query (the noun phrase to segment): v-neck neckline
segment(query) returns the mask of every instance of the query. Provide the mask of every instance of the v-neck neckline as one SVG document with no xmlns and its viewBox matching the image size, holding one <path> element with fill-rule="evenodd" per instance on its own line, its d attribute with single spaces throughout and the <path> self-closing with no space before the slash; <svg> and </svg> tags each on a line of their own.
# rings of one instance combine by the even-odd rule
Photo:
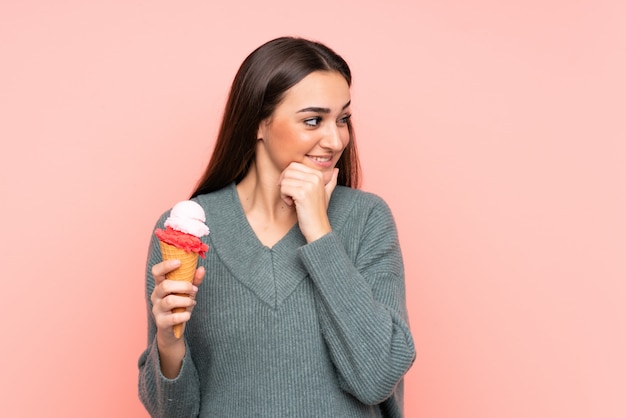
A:
<svg viewBox="0 0 626 418">
<path fill-rule="evenodd" d="M 278 308 L 308 274 L 297 254 L 297 249 L 307 243 L 300 231 L 297 223 L 271 248 L 262 244 L 252 229 L 245 215 L 234 183 L 227 187 L 210 194 L 198 196 L 198 201 L 205 209 L 207 224 L 210 228 L 209 241 L 209 252 L 214 252 L 228 269 L 234 278 L 250 290 L 260 299 L 274 309 Z M 207 265 L 207 271 L 211 271 L 211 267 Z"/>
<path fill-rule="evenodd" d="M 254 239 L 258 245 L 263 247 L 269 251 L 271 251 L 283 242 L 288 240 L 289 236 L 296 233 L 304 238 L 300 231 L 299 226 L 297 221 L 287 230 L 285 234 L 280 237 L 271 247 L 263 243 L 256 232 L 254 230 L 247 217 L 235 183 L 231 185 L 233 192 L 233 198 L 235 201 L 235 207 L 239 214 L 238 214 L 242 221 L 247 227 L 250 234 L 254 236 Z"/>
</svg>

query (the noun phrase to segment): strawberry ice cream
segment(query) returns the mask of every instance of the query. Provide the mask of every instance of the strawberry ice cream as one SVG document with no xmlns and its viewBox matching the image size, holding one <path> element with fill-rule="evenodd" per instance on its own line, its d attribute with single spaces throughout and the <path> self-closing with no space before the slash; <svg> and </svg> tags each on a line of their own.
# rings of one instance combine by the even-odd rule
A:
<svg viewBox="0 0 626 418">
<path fill-rule="evenodd" d="M 166 279 L 192 282 L 197 266 L 198 256 L 204 257 L 209 248 L 200 238 L 209 234 L 209 228 L 205 225 L 206 220 L 204 211 L 200 205 L 192 200 L 178 202 L 172 209 L 164 224 L 166 230 L 158 229 L 154 232 L 159 239 L 163 260 L 178 259 L 181 263 L 180 267 L 166 274 Z M 174 328 L 174 334 L 178 339 L 182 334 L 182 324 L 176 324 Z M 173 313 L 183 312 L 186 308 L 174 308 Z"/>
</svg>

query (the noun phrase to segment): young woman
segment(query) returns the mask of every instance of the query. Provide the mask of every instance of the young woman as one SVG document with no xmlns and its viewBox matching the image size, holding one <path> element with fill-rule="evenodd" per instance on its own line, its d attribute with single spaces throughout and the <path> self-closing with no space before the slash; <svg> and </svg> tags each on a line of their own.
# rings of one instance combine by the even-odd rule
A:
<svg viewBox="0 0 626 418">
<path fill-rule="evenodd" d="M 157 238 L 152 239 L 147 262 L 148 347 L 139 359 L 139 391 L 142 402 L 153 417 L 402 417 L 402 379 L 416 357 L 405 305 L 404 269 L 395 225 L 388 206 L 378 197 L 358 190 L 359 168 L 351 120 L 350 71 L 346 62 L 329 48 L 313 41 L 284 37 L 261 45 L 245 59 L 233 82 L 215 149 L 207 168 L 191 198 L 203 206 L 211 232 L 206 241 L 210 248 L 205 259 L 201 259 L 193 283 L 165 280 L 165 274 L 179 266 L 177 261 L 162 261 Z M 184 337 L 177 339 L 172 332 L 174 324 L 185 325 Z M 187 308 L 184 313 L 172 313 L 175 307 Z M 162 229 L 167 212 L 156 223 Z"/>
</svg>

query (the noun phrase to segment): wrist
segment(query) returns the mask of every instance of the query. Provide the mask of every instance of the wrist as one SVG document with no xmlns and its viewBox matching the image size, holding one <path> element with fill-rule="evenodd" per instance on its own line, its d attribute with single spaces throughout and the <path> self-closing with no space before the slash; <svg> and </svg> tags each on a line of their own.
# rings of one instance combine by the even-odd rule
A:
<svg viewBox="0 0 626 418">
<path fill-rule="evenodd" d="M 164 376 L 169 379 L 173 379 L 177 377 L 182 367 L 182 363 L 186 353 L 186 344 L 183 337 L 178 339 L 174 337 L 170 338 L 157 334 L 157 340 L 156 340 L 159 357 L 161 371 Z"/>
<path fill-rule="evenodd" d="M 315 231 L 304 234 L 307 243 L 311 243 L 321 238 L 326 235 L 332 231 L 332 229 L 329 224 Z"/>
</svg>

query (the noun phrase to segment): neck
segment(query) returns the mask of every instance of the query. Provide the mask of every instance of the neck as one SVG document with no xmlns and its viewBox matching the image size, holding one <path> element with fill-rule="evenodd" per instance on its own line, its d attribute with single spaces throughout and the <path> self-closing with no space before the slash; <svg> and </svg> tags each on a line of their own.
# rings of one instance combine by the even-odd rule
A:
<svg viewBox="0 0 626 418">
<path fill-rule="evenodd" d="M 268 170 L 260 170 L 257 164 L 253 162 L 250 167 L 248 172 L 241 182 L 237 184 L 237 190 L 244 212 L 248 217 L 253 216 L 256 218 L 261 217 L 266 223 L 281 223 L 285 222 L 293 224 L 296 219 L 295 207 L 287 205 L 281 198 L 278 183 L 278 176 L 267 174 Z"/>
</svg>

